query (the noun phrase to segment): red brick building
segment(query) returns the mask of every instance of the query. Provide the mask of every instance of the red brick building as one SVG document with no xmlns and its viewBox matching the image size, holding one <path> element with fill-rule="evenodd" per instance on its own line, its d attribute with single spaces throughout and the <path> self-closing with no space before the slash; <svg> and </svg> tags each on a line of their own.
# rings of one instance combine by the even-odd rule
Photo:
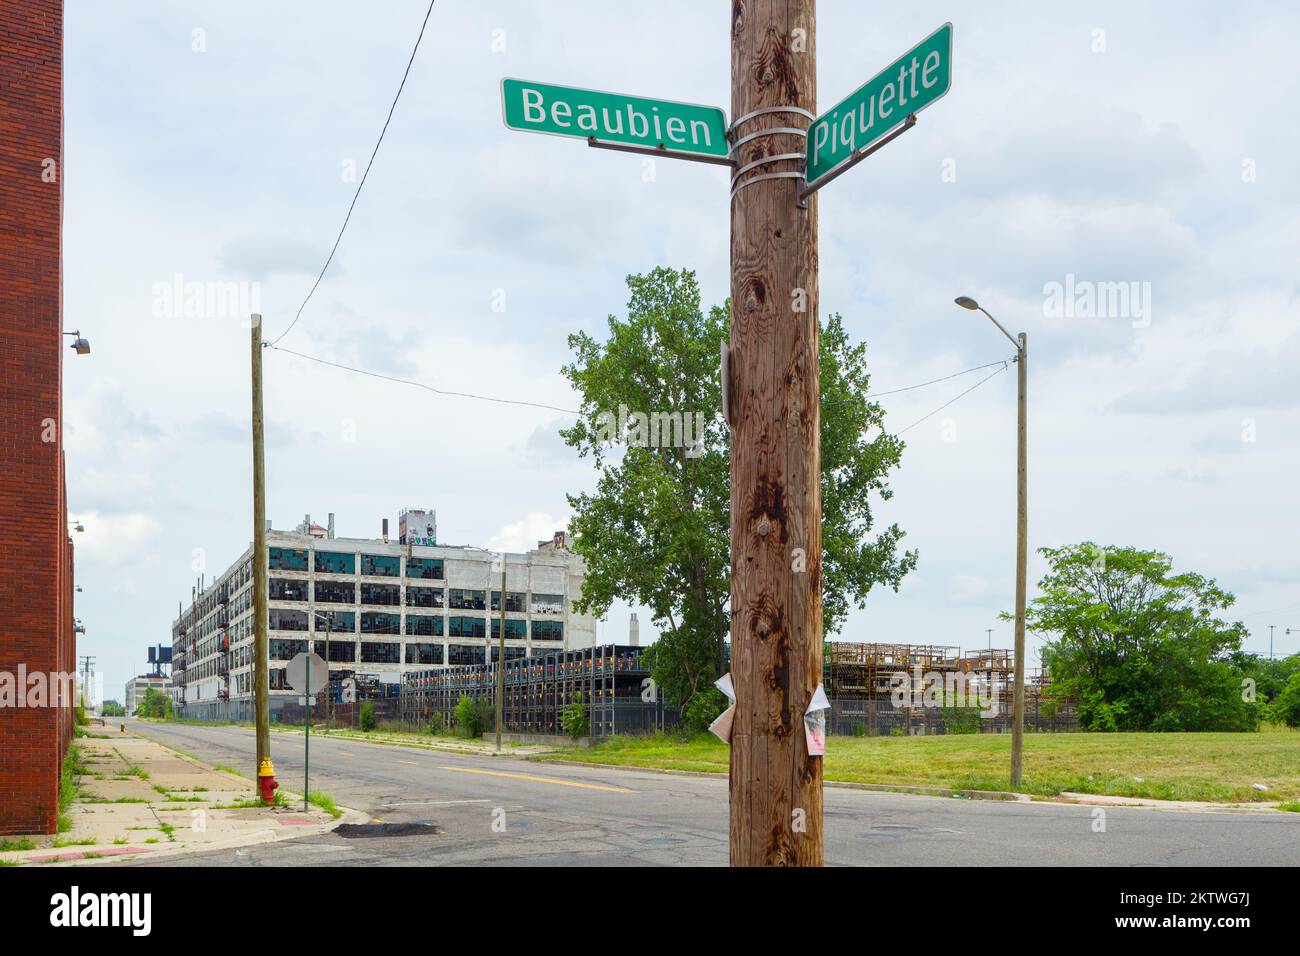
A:
<svg viewBox="0 0 1300 956">
<path fill-rule="evenodd" d="M 77 670 L 72 608 L 72 546 L 68 535 L 62 435 L 62 380 L 61 249 L 63 157 L 63 0 L 0 0 L 0 613 L 0 834 L 53 832 L 56 828 L 61 761 L 72 734 L 72 700 L 54 707 L 47 692 L 44 706 L 28 706 L 36 699 L 17 684 L 20 672 L 49 679 Z M 6 674 L 10 693 L 3 695 Z"/>
</svg>

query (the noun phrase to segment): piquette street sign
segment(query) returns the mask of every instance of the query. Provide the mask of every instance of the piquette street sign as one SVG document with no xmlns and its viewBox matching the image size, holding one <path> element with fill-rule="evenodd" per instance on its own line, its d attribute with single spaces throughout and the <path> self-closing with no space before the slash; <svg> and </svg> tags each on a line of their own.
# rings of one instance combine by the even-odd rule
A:
<svg viewBox="0 0 1300 956">
<path fill-rule="evenodd" d="M 946 94 L 950 88 L 952 77 L 952 23 L 945 24 L 814 121 L 808 130 L 805 179 L 808 187 L 814 187 L 832 173 L 905 124 L 916 122 L 911 117 Z"/>
<path fill-rule="evenodd" d="M 508 129 L 579 138 L 600 145 L 615 145 L 688 158 L 726 159 L 729 151 L 725 113 L 720 108 L 506 78 L 501 83 L 503 119 Z"/>
</svg>

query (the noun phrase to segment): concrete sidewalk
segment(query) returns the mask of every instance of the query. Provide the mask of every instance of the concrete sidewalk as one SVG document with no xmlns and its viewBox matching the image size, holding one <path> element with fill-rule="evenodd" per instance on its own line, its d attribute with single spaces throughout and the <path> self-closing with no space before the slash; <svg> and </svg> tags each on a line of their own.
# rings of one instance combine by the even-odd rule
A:
<svg viewBox="0 0 1300 956">
<path fill-rule="evenodd" d="M 55 836 L 5 838 L 13 849 L 0 853 L 0 861 L 28 865 L 109 861 L 119 857 L 157 856 L 243 846 L 326 832 L 353 816 L 363 820 L 365 816 L 344 810 L 338 818 L 313 805 L 304 813 L 301 795 L 278 790 L 286 806 L 262 807 L 256 797 L 255 782 L 237 774 L 218 770 L 151 740 L 131 733 L 109 732 L 94 727 L 89 735 L 73 740 L 80 753 L 82 772 L 77 778 L 78 794 L 64 816 L 72 825 Z"/>
</svg>

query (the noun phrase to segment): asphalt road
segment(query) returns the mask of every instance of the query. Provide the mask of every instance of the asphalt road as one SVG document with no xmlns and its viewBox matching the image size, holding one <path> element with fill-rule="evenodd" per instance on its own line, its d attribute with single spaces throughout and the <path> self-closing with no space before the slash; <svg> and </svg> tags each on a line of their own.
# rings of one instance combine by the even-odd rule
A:
<svg viewBox="0 0 1300 956">
<path fill-rule="evenodd" d="M 436 835 L 354 838 L 331 834 L 245 848 L 177 856 L 146 865 L 186 866 L 447 865 L 721 866 L 727 863 L 728 792 L 725 778 L 683 776 L 423 751 L 312 736 L 311 788 L 324 790 L 338 802 L 386 823 L 426 822 L 443 829 Z M 825 789 L 825 858 L 827 865 L 872 866 L 940 865 L 949 866 L 1081 865 L 1130 866 L 1300 865 L 1300 815 L 1106 808 L 1104 832 L 1096 832 L 1093 806 L 965 800 L 829 788 Z M 253 732 L 240 728 L 132 723 L 134 730 L 211 762 L 252 770 L 254 748 Z M 272 747 L 278 778 L 288 788 L 302 790 L 302 737 L 272 734 Z"/>
</svg>

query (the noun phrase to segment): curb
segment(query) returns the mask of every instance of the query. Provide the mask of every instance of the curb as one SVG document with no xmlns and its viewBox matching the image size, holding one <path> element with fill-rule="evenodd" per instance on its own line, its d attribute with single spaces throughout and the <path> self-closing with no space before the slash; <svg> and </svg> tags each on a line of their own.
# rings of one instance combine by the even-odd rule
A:
<svg viewBox="0 0 1300 956">
<path fill-rule="evenodd" d="M 316 825 L 300 827 L 268 826 L 209 843 L 173 843 L 146 847 L 123 845 L 102 846 L 97 844 L 54 848 L 50 846 L 21 852 L 25 855 L 7 857 L 20 866 L 58 867 L 63 866 L 118 865 L 128 860 L 166 858 L 192 853 L 219 851 L 266 844 L 306 836 L 318 836 L 332 832 L 343 823 L 367 822 L 371 817 L 361 811 L 335 804 L 341 815 Z M 154 738 L 141 734 L 134 734 L 165 749 L 191 765 L 239 781 L 241 787 L 249 784 L 248 778 L 219 770 Z M 281 793 L 299 803 L 303 802 L 303 794 L 281 789 Z M 65 858 L 57 858 L 58 854 L 66 851 Z M 85 858 L 88 853 L 101 855 Z M 33 861 L 38 857 L 55 857 Z"/>
<path fill-rule="evenodd" d="M 957 789 L 948 788 L 861 783 L 857 782 L 824 780 L 823 786 L 827 788 L 847 789 L 938 797 L 989 800 L 1026 803 L 1033 801 L 1029 794 L 1005 792 Z M 541 763 L 627 771 L 636 771 L 678 776 L 686 776 L 727 779 L 728 773 L 720 771 L 700 771 L 607 764 L 560 759 L 548 759 L 535 761 Z"/>
</svg>

